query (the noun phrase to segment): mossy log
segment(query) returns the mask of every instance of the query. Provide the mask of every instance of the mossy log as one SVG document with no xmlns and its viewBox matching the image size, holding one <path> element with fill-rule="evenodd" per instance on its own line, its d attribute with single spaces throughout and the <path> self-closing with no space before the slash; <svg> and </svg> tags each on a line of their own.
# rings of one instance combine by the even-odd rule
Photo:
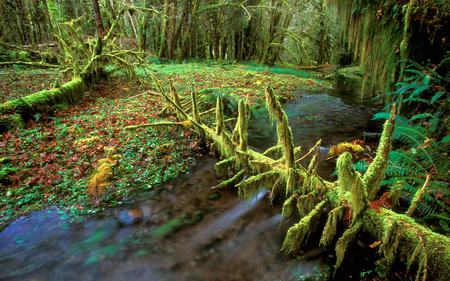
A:
<svg viewBox="0 0 450 281">
<path fill-rule="evenodd" d="M 409 268 L 415 266 L 417 270 L 417 280 L 447 280 L 450 275 L 450 238 L 438 234 L 415 222 L 412 218 L 386 209 L 374 210 L 370 208 L 369 201 L 377 198 L 381 180 L 385 172 L 387 156 L 391 148 L 391 139 L 394 126 L 395 106 L 391 114 L 391 118 L 385 123 L 376 156 L 365 175 L 361 175 L 353 169 L 352 156 L 347 152 L 340 156 L 337 164 L 338 178 L 337 182 L 328 182 L 316 174 L 317 158 L 313 156 L 307 168 L 303 167 L 299 160 L 313 153 L 315 149 L 310 149 L 304 156 L 300 155 L 301 150 L 295 147 L 287 118 L 272 89 L 267 87 L 265 95 L 268 111 L 272 119 L 277 122 L 278 144 L 264 153 L 256 152 L 247 145 L 247 129 L 248 109 L 241 100 L 239 106 L 239 114 L 234 130 L 229 131 L 224 124 L 223 102 L 218 98 L 216 108 L 216 119 L 211 126 L 199 120 L 197 113 L 190 114 L 183 110 L 171 96 L 176 97 L 171 93 L 161 92 L 168 107 L 174 109 L 181 122 L 190 122 L 200 136 L 212 142 L 224 160 L 216 163 L 216 171 L 220 176 L 233 175 L 215 187 L 223 187 L 233 184 L 237 187 L 241 197 L 250 198 L 262 189 L 271 190 L 272 198 L 279 198 L 283 203 L 283 215 L 290 216 L 296 213 L 301 219 L 289 229 L 283 243 L 282 250 L 288 253 L 294 253 L 307 242 L 312 233 L 322 231 L 320 246 L 331 246 L 338 233 L 342 233 L 336 243 L 336 271 L 345 260 L 345 252 L 360 232 L 364 232 L 374 239 L 382 241 L 380 252 L 384 257 L 384 262 L 388 269 L 395 262 L 403 263 Z M 195 95 L 191 95 L 193 104 L 195 107 Z M 322 218 L 326 219 L 325 225 L 321 225 Z"/>
<path fill-rule="evenodd" d="M 377 210 L 367 210 L 361 220 L 362 224 L 362 230 L 366 233 L 370 234 L 375 239 L 382 241 L 381 250 L 385 256 L 387 265 L 391 265 L 395 262 L 399 262 L 406 265 L 409 268 L 415 264 L 417 268 L 416 280 L 448 280 L 450 275 L 450 237 L 445 236 L 434 232 L 430 229 L 417 223 L 414 219 L 405 215 L 396 213 L 391 210 L 384 209 Z"/>
<path fill-rule="evenodd" d="M 0 62 L 0 67 L 15 65 L 20 65 L 33 67 L 44 68 L 59 68 L 59 65 L 51 64 L 44 62 L 40 61 L 38 62 L 20 61 L 13 61 L 9 62 Z"/>
<path fill-rule="evenodd" d="M 60 104 L 70 104 L 76 102 L 85 92 L 87 85 L 84 79 L 75 76 L 71 81 L 66 83 L 59 88 L 48 90 L 43 90 L 33 94 L 28 95 L 24 97 L 8 101 L 0 105 L 0 132 L 11 129 L 20 125 L 18 118 L 19 115 L 23 121 L 29 119 L 35 114 L 41 112 L 46 112 L 54 106 Z M 11 122 L 13 119 L 19 122 Z"/>
</svg>

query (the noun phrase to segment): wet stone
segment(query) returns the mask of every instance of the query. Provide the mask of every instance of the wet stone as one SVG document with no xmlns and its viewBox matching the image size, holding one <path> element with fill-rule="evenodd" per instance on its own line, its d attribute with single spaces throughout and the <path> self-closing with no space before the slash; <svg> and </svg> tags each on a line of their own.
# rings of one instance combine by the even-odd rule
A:
<svg viewBox="0 0 450 281">
<path fill-rule="evenodd" d="M 123 210 L 118 213 L 117 218 L 119 222 L 120 223 L 124 225 L 133 225 L 138 223 L 142 221 L 144 217 L 144 214 L 141 209 L 136 208 L 134 209 L 127 209 Z"/>
</svg>

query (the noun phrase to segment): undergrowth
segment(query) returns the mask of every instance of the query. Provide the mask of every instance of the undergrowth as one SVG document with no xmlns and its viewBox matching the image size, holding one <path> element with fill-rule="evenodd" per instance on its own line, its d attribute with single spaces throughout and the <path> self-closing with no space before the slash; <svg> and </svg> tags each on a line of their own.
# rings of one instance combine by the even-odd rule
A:
<svg viewBox="0 0 450 281">
<path fill-rule="evenodd" d="M 418 200 L 416 209 L 410 210 L 412 215 L 435 230 L 444 233 L 450 234 L 450 221 L 448 217 L 450 213 L 450 191 L 448 187 L 450 163 L 448 156 L 450 145 L 448 105 L 450 101 L 448 89 L 443 86 L 442 78 L 432 70 L 417 66 L 405 70 L 409 75 L 397 84 L 395 90 L 386 94 L 387 101 L 386 110 L 396 103 L 400 109 L 400 115 L 396 115 L 396 125 L 394 133 L 394 146 L 398 148 L 389 153 L 389 162 L 382 184 L 389 193 L 391 203 L 406 212 L 406 208 L 415 200 Z M 361 172 L 366 172 L 368 161 L 360 161 L 355 164 L 355 169 Z M 390 116 L 386 111 L 375 114 L 374 119 L 386 119 Z M 421 189 L 425 191 L 417 198 L 416 196 Z M 428 175 L 430 180 L 426 181 Z"/>
</svg>

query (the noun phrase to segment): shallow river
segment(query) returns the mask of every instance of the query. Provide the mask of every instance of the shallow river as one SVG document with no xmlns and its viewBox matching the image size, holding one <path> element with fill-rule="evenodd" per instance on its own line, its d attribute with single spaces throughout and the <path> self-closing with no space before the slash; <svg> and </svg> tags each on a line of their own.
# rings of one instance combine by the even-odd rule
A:
<svg viewBox="0 0 450 281">
<path fill-rule="evenodd" d="M 326 280 L 332 270 L 333 256 L 315 249 L 302 252 L 296 257 L 286 257 L 279 251 L 283 236 L 290 222 L 282 222 L 279 207 L 271 206 L 266 194 L 262 192 L 249 202 L 239 200 L 234 192 L 225 190 L 218 192 L 210 189 L 219 182 L 212 168 L 216 160 L 208 157 L 199 161 L 189 172 L 153 191 L 139 196 L 132 205 L 124 206 L 88 218 L 82 222 L 75 222 L 68 214 L 55 208 L 34 212 L 15 221 L 0 234 L 0 280 L 151 280 L 271 280 Z M 341 141 L 362 138 L 364 128 L 368 128 L 373 111 L 364 106 L 328 93 L 302 93 L 300 98 L 284 106 L 293 129 L 295 144 L 308 148 L 321 138 L 324 146 Z M 266 115 L 260 112 L 253 116 L 250 122 L 251 146 L 261 150 L 275 144 L 275 133 Z M 331 175 L 333 163 L 324 161 L 319 172 L 324 176 Z"/>
</svg>

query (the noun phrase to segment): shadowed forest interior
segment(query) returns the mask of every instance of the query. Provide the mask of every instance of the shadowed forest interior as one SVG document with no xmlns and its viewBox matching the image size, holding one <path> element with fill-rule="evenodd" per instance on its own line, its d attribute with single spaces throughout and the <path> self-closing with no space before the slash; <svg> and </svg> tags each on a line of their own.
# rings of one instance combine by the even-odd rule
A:
<svg viewBox="0 0 450 281">
<path fill-rule="evenodd" d="M 268 280 L 450 280 L 450 132 L 450 1 L 444 0 L 85 0 L 0 0 L 0 280 Z"/>
</svg>

